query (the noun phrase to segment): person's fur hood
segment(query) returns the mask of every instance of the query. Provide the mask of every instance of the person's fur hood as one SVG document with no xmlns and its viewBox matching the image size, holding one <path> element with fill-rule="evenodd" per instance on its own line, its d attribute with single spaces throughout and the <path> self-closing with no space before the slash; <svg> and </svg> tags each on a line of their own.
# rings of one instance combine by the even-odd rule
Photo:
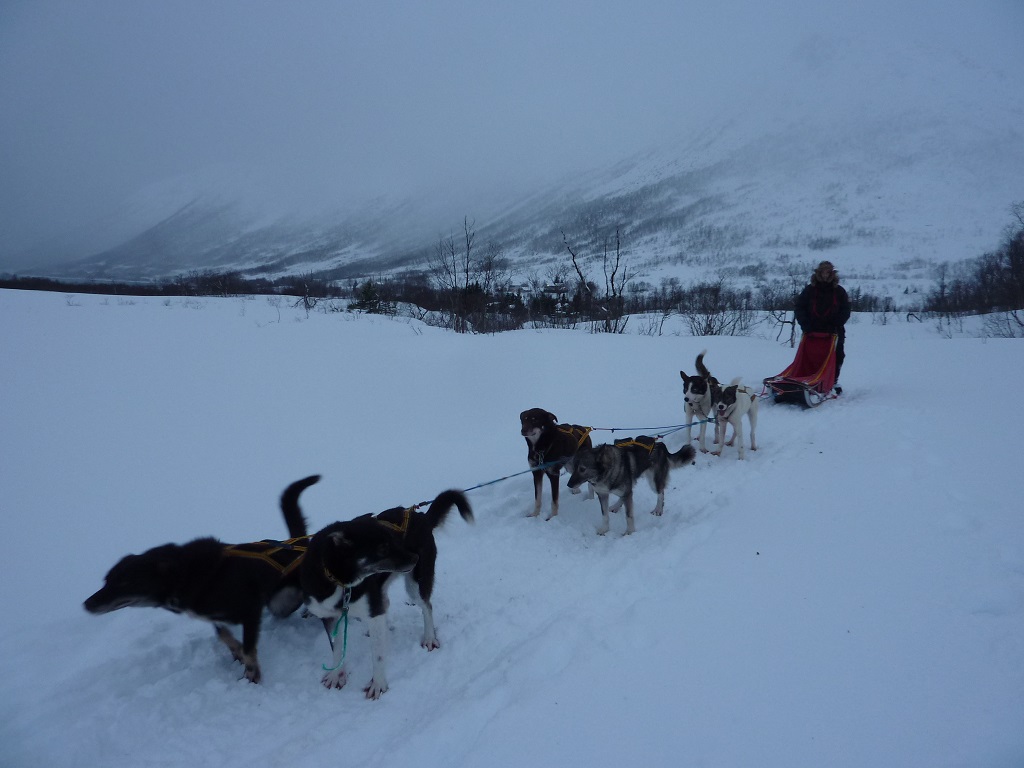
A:
<svg viewBox="0 0 1024 768">
<path fill-rule="evenodd" d="M 812 273 L 810 281 L 812 285 L 839 285 L 839 276 L 835 269 L 833 264 L 829 261 L 821 261 Z"/>
</svg>

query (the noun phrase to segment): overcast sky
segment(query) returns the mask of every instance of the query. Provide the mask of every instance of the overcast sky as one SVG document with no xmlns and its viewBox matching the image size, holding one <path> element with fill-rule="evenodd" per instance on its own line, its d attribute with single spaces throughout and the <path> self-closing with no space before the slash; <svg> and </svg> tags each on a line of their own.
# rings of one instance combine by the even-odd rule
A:
<svg viewBox="0 0 1024 768">
<path fill-rule="evenodd" d="M 0 0 L 0 257 L 108 212 L 149 185 L 182 175 L 252 173 L 291 204 L 429 189 L 516 186 L 608 162 L 686 135 L 714 115 L 778 85 L 798 89 L 815 64 L 793 58 L 810 39 L 820 49 L 845 36 L 877 40 L 874 54 L 883 57 L 907 40 L 957 41 L 967 50 L 1006 50 L 1004 65 L 1023 64 L 1024 0 L 859 0 L 737 0 L 595 0 L 591 2 L 454 0 L 346 2 L 207 0 Z"/>
</svg>

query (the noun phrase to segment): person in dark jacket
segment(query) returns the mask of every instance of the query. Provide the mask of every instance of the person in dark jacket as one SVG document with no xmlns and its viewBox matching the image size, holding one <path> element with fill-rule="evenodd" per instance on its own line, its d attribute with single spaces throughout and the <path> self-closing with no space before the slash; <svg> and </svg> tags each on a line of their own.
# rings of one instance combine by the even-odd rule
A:
<svg viewBox="0 0 1024 768">
<path fill-rule="evenodd" d="M 839 283 L 839 277 L 830 261 L 821 261 L 813 272 L 809 283 L 796 298 L 795 305 L 796 320 L 803 332 L 816 332 L 833 333 L 837 335 L 835 372 L 837 385 L 844 358 L 845 325 L 851 314 L 850 300 L 846 291 Z M 836 394 L 841 393 L 842 389 L 836 385 Z"/>
</svg>

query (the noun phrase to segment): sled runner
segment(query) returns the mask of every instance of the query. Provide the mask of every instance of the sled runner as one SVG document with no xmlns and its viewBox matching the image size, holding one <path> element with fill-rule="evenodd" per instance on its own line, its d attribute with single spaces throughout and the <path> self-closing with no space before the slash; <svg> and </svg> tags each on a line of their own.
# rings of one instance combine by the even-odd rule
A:
<svg viewBox="0 0 1024 768">
<path fill-rule="evenodd" d="M 826 400 L 836 398 L 833 388 L 835 383 L 835 353 L 837 336 L 833 334 L 812 332 L 803 334 L 793 362 L 778 375 L 764 379 L 765 390 L 771 389 L 776 403 L 791 403 L 811 407 L 816 407 Z"/>
</svg>

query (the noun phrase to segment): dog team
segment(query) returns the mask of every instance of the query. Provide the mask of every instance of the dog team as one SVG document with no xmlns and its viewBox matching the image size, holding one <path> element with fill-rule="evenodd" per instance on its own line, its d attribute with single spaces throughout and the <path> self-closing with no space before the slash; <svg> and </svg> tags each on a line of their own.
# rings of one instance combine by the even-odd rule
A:
<svg viewBox="0 0 1024 768">
<path fill-rule="evenodd" d="M 319 474 L 289 484 L 279 501 L 290 539 L 229 545 L 207 536 L 182 545 L 168 544 L 122 558 L 106 575 L 104 586 L 83 602 L 88 613 L 102 614 L 128 607 L 157 607 L 209 621 L 251 683 L 261 682 L 257 645 L 264 608 L 279 618 L 293 614 L 300 606 L 321 620 L 331 639 L 334 666 L 326 669 L 321 682 L 328 688 L 343 688 L 348 678 L 344 641 L 334 642 L 339 624 L 351 615 L 367 619 L 373 661 L 371 682 L 363 689 L 368 699 L 377 699 L 389 688 L 386 669 L 388 585 L 402 573 L 410 601 L 420 608 L 423 621 L 422 647 L 429 651 L 439 648 L 431 603 L 437 553 L 433 530 L 444 523 L 453 507 L 468 524 L 475 520 L 464 492 L 450 489 L 439 494 L 422 513 L 415 507 L 398 507 L 331 524 L 310 536 L 298 501 L 302 492 L 319 481 Z M 521 412 L 521 435 L 525 438 L 534 482 L 534 507 L 529 517 L 540 515 L 544 476 L 549 478 L 552 518 L 558 514 L 559 477 L 563 467 L 569 475 L 568 488 L 578 494 L 586 483 L 599 500 L 603 520 L 596 533 L 604 536 L 610 528 L 610 514 L 626 507 L 626 534 L 635 532 L 633 489 L 641 477 L 647 477 L 658 498 L 652 515 L 662 516 L 669 470 L 694 463 L 696 452 L 692 445 L 692 426 L 699 423 L 698 447 L 706 453 L 706 425 L 713 420 L 715 455 L 738 440 L 739 459 L 744 459 L 743 416 L 749 421 L 751 450 L 756 450 L 758 395 L 735 379 L 724 389 L 703 364 L 704 350 L 697 357 L 694 377 L 679 371 L 684 384 L 687 443 L 673 454 L 656 438 L 643 435 L 594 446 L 589 435 L 593 428 L 559 423 L 555 415 L 538 407 Z M 239 642 L 228 625 L 241 624 L 243 639 Z M 726 426 L 732 424 L 733 437 L 726 443 Z M 609 507 L 611 494 L 619 499 Z"/>
</svg>

